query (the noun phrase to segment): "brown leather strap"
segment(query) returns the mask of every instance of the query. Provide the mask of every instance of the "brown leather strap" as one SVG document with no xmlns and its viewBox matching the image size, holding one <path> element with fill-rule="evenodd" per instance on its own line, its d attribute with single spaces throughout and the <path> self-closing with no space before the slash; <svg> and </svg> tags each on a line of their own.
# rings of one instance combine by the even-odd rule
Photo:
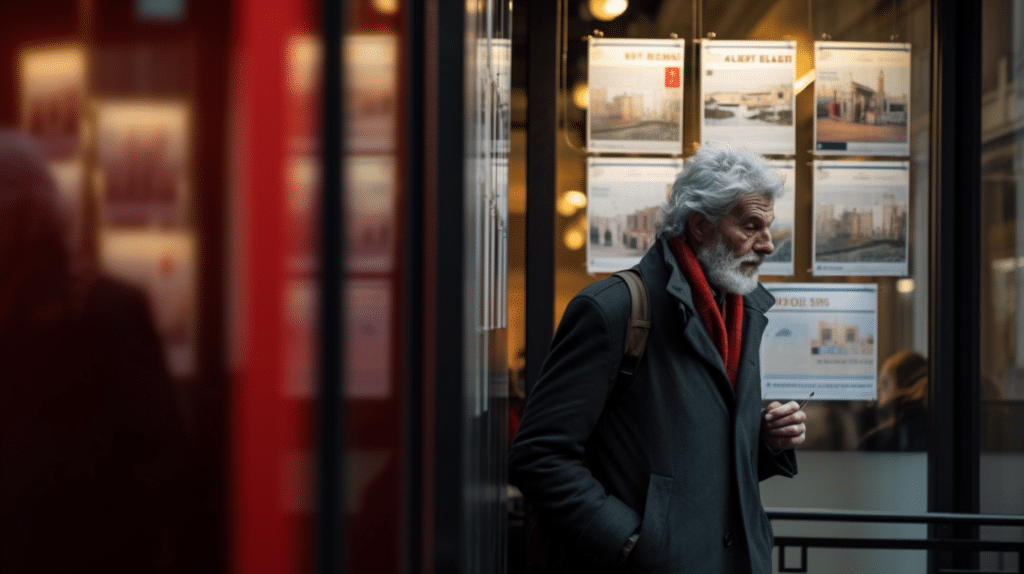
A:
<svg viewBox="0 0 1024 574">
<path fill-rule="evenodd" d="M 631 270 L 615 272 L 614 276 L 618 277 L 624 281 L 629 289 L 631 300 L 631 314 L 625 336 L 623 365 L 620 369 L 624 375 L 632 376 L 634 370 L 644 353 L 650 328 L 650 312 L 649 295 L 644 281 L 637 271 Z"/>
</svg>

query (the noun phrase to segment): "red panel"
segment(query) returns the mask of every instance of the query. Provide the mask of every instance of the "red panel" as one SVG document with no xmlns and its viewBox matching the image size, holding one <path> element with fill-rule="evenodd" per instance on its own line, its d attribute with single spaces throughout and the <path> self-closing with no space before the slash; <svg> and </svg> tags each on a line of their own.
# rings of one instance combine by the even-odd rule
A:
<svg viewBox="0 0 1024 574">
<path fill-rule="evenodd" d="M 299 485 L 285 482 L 285 476 L 294 476 L 294 455 L 306 433 L 299 404 L 284 395 L 284 350 L 288 342 L 285 322 L 286 260 L 288 252 L 285 157 L 289 131 L 285 60 L 288 37 L 300 28 L 300 3 L 271 0 L 239 0 L 236 13 L 239 176 L 237 191 L 240 199 L 243 263 L 241 357 L 234 393 L 233 459 L 233 570 L 245 573 L 282 573 L 307 571 L 301 539 L 303 522 L 286 508 L 288 497 L 302 498 L 305 493 L 289 492 Z"/>
</svg>

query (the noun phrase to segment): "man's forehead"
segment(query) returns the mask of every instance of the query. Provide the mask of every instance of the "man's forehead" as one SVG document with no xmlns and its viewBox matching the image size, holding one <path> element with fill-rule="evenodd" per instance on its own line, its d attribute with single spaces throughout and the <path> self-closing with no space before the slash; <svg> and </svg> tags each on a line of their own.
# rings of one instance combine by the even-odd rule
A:
<svg viewBox="0 0 1024 574">
<path fill-rule="evenodd" d="M 730 211 L 731 214 L 737 217 L 741 217 L 758 214 L 769 216 L 773 213 L 774 202 L 770 197 L 758 194 L 753 194 L 740 199 L 735 203 Z"/>
</svg>

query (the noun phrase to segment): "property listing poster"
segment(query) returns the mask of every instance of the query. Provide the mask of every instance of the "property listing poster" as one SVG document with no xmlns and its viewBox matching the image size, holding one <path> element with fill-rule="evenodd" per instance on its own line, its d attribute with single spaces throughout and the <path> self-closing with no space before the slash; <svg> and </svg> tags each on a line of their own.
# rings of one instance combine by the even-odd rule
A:
<svg viewBox="0 0 1024 574">
<path fill-rule="evenodd" d="M 796 41 L 729 41 L 701 40 L 701 84 L 703 107 L 702 115 L 701 140 L 704 145 L 724 144 L 744 147 L 763 154 L 793 155 L 795 151 L 795 129 L 794 118 L 795 100 L 794 87 L 796 63 Z"/>
<path fill-rule="evenodd" d="M 81 152 L 81 133 L 87 76 L 87 56 L 84 46 L 70 44 L 25 48 L 20 55 L 18 69 L 21 99 L 21 128 L 39 141 L 48 159 L 68 161 Z"/>
<path fill-rule="evenodd" d="M 186 224 L 190 186 L 187 159 L 190 146 L 188 105 L 183 102 L 101 102 L 96 105 L 98 152 L 98 162 L 95 181 L 99 192 L 101 221 L 106 225 L 118 227 L 165 227 L 180 228 Z"/>
<path fill-rule="evenodd" d="M 360 280 L 348 280 L 344 296 L 345 304 L 345 329 L 346 381 L 344 393 L 347 398 L 358 399 L 388 399 L 392 393 L 390 373 L 392 354 L 391 350 L 392 330 L 391 326 L 392 290 L 389 281 L 376 279 Z"/>
<path fill-rule="evenodd" d="M 815 153 L 820 154 L 902 156 L 909 156 L 909 135 L 911 64 L 911 44 L 901 43 L 815 42 L 816 90 L 815 135 Z"/>
<path fill-rule="evenodd" d="M 395 158 L 390 155 L 350 155 L 345 160 L 345 183 L 347 190 L 345 200 L 347 244 L 347 271 L 352 272 L 381 273 L 393 271 L 394 264 L 397 178 L 397 166 Z"/>
<path fill-rule="evenodd" d="M 682 168 L 682 161 L 674 159 L 616 159 L 588 158 L 587 192 L 588 196 L 587 218 L 588 228 L 587 251 L 587 273 L 610 273 L 629 268 L 636 264 L 655 241 L 656 227 L 661 217 L 661 210 L 671 192 L 673 182 Z"/>
<path fill-rule="evenodd" d="M 827 283 L 765 283 L 765 287 L 776 297 L 776 304 L 766 315 L 769 321 L 761 344 L 762 398 L 766 400 L 802 400 L 814 392 L 814 400 L 872 400 L 876 399 L 877 325 L 877 284 Z"/>
<path fill-rule="evenodd" d="M 770 228 L 775 251 L 765 259 L 760 268 L 759 273 L 763 275 L 790 276 L 794 275 L 793 253 L 794 249 L 795 209 L 795 160 L 769 160 L 769 165 L 785 178 L 784 191 L 783 196 L 775 200 L 773 208 L 775 218 Z"/>
<path fill-rule="evenodd" d="M 397 35 L 388 33 L 370 34 L 351 34 L 346 36 L 344 43 L 346 101 L 347 107 L 346 125 L 347 133 L 346 141 L 351 151 L 363 153 L 376 152 L 390 152 L 394 151 L 398 117 L 399 53 L 399 40 Z"/>
<path fill-rule="evenodd" d="M 593 153 L 616 152 L 682 155 L 682 124 L 683 96 L 681 75 L 684 65 L 684 40 L 626 39 L 592 38 L 589 43 L 589 72 L 588 77 L 589 95 L 587 133 L 587 150 Z"/>
<path fill-rule="evenodd" d="M 161 337 L 171 373 L 182 378 L 194 374 L 195 366 L 197 264 L 195 240 L 192 233 L 187 231 L 105 230 L 100 235 L 100 263 L 105 271 L 142 289 L 148 298 L 157 330 Z"/>
<path fill-rule="evenodd" d="M 814 236 L 812 250 L 812 269 L 815 276 L 857 275 L 862 276 L 906 276 L 908 271 L 909 215 L 909 162 L 880 162 L 815 160 L 812 171 L 814 195 Z"/>
</svg>

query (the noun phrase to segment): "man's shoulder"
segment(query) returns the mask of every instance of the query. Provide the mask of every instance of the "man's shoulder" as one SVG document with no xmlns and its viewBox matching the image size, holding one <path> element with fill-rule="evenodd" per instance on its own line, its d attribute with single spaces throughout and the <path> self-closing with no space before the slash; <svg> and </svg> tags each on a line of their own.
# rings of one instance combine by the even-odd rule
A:
<svg viewBox="0 0 1024 574">
<path fill-rule="evenodd" d="M 629 301 L 629 293 L 628 288 L 623 280 L 613 275 L 594 282 L 583 289 L 576 295 L 576 298 L 590 299 L 599 306 L 603 308 L 613 308 L 618 307 L 621 303 Z"/>
</svg>

